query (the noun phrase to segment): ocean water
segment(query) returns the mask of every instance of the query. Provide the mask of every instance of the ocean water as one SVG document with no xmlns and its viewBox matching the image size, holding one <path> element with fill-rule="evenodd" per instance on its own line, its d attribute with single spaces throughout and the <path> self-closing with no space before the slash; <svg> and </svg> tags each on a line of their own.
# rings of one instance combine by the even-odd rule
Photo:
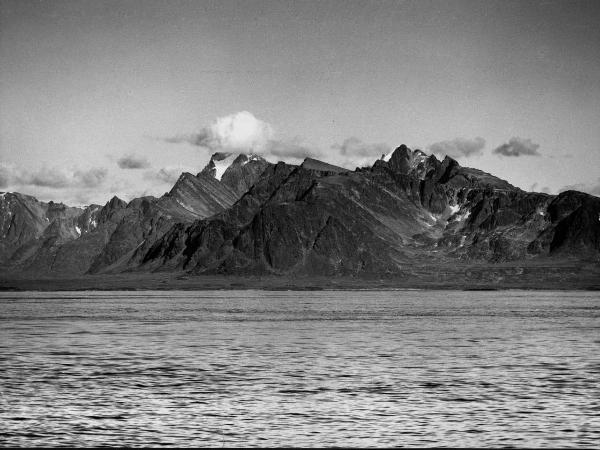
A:
<svg viewBox="0 0 600 450">
<path fill-rule="evenodd" d="M 598 447 L 600 440 L 600 293 L 592 292 L 495 291 L 491 292 L 422 291 L 352 291 L 276 292 L 255 291 L 151 292 L 110 292 L 0 293 L 0 445 L 17 446 L 167 445 L 194 446 L 432 446 Z"/>
</svg>

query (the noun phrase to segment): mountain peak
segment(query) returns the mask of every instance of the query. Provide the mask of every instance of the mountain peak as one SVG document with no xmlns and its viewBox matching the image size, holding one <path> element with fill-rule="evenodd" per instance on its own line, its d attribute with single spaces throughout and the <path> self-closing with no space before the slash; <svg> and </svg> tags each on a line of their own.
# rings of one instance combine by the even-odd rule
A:
<svg viewBox="0 0 600 450">
<path fill-rule="evenodd" d="M 322 172 L 331 172 L 336 173 L 347 172 L 348 170 L 341 167 L 330 164 L 313 158 L 308 157 L 304 159 L 304 160 L 300 166 L 301 167 L 308 170 L 314 170 Z"/>
<path fill-rule="evenodd" d="M 221 182 L 228 186 L 240 195 L 246 192 L 256 181 L 260 176 L 264 170 L 269 164 L 265 159 L 258 155 L 252 154 L 239 154 L 232 162 L 229 166 L 225 168 L 220 179 Z"/>
<path fill-rule="evenodd" d="M 189 172 L 182 172 L 172 189 L 173 191 L 178 184 L 184 182 L 186 179 L 195 178 L 197 177 L 195 176 Z"/>
<path fill-rule="evenodd" d="M 434 155 L 429 156 L 419 149 L 412 150 L 403 144 L 394 150 L 389 159 L 388 163 L 393 170 L 403 174 L 416 173 L 421 178 L 426 174 L 430 167 L 436 165 L 438 162 Z"/>
<path fill-rule="evenodd" d="M 220 161 L 225 159 L 233 155 L 233 153 L 227 152 L 216 152 L 211 156 L 211 160 L 216 161 Z"/>
<path fill-rule="evenodd" d="M 115 195 L 106 204 L 105 207 L 107 207 L 111 209 L 119 209 L 127 207 L 127 203 Z"/>
<path fill-rule="evenodd" d="M 240 157 L 237 154 L 233 153 L 217 152 L 212 155 L 208 163 L 203 169 L 200 173 L 206 174 L 211 176 L 215 178 L 220 181 L 225 171 L 231 165 Z"/>
<path fill-rule="evenodd" d="M 269 163 L 265 159 L 258 155 L 253 153 L 248 154 L 240 153 L 229 153 L 219 152 L 212 155 L 208 163 L 198 175 L 204 175 L 212 177 L 228 186 L 240 195 L 244 193 L 256 180 Z"/>
</svg>

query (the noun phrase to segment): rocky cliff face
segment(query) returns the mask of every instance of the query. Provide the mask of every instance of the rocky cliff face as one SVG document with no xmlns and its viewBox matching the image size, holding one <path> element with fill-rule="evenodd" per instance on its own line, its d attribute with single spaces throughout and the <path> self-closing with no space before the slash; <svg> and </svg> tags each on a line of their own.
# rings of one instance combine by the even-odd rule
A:
<svg viewBox="0 0 600 450">
<path fill-rule="evenodd" d="M 388 178 L 392 178 L 407 194 L 413 201 L 429 211 L 434 219 L 430 233 L 415 237 L 422 242 L 427 252 L 464 260 L 508 261 L 539 256 L 550 256 L 559 252 L 573 256 L 584 254 L 592 259 L 597 258 L 599 252 L 598 239 L 600 231 L 600 198 L 578 192 L 564 192 L 557 196 L 525 192 L 491 175 L 475 169 L 461 167 L 457 162 L 447 157 L 441 163 L 432 156 L 426 158 L 417 151 L 413 152 L 402 146 L 397 149 L 387 163 L 380 161 L 375 164 L 370 173 L 383 183 Z"/>
<path fill-rule="evenodd" d="M 388 160 L 379 160 L 372 167 L 351 172 L 312 159 L 297 167 L 281 163 L 266 170 L 256 184 L 229 210 L 189 226 L 175 226 L 148 251 L 141 267 L 145 270 L 183 270 L 199 273 L 245 274 L 249 273 L 350 275 L 396 273 L 401 275 L 407 266 L 434 262 L 451 264 L 453 260 L 497 262 L 551 256 L 560 253 L 598 258 L 600 199 L 583 193 L 564 193 L 558 196 L 525 192 L 496 177 L 476 169 L 464 168 L 448 156 L 442 161 L 401 145 Z"/>
<path fill-rule="evenodd" d="M 268 164 L 264 159 L 240 155 L 233 158 L 229 155 L 216 153 L 205 168 L 195 176 L 189 173 L 183 173 L 169 193 L 158 199 L 150 197 L 135 199 L 126 206 L 126 213 L 112 232 L 108 241 L 89 266 L 89 273 L 116 273 L 137 268 L 149 248 L 172 227 L 176 224 L 188 224 L 194 220 L 210 217 L 223 211 L 232 206 L 243 193 L 246 185 L 253 184 Z M 218 167 L 214 167 L 217 160 Z"/>
<path fill-rule="evenodd" d="M 253 184 L 269 163 L 257 156 L 215 154 L 205 169 L 197 175 L 183 173 L 170 191 L 159 198 L 149 197 L 137 198 L 128 203 L 114 196 L 105 206 L 93 205 L 86 208 L 70 208 L 62 204 L 37 202 L 36 198 L 19 194 L 5 193 L 0 200 L 0 261 L 2 271 L 34 274 L 63 276 L 86 273 L 115 273 L 135 268 L 153 243 L 177 223 L 189 224 L 198 219 L 206 218 L 223 211 L 232 206 L 249 186 Z M 219 163 L 219 174 L 214 165 L 214 160 Z"/>
<path fill-rule="evenodd" d="M 246 155 L 247 154 L 214 153 L 208 164 L 198 175 L 206 175 L 216 179 L 229 188 L 239 197 L 249 190 L 252 185 L 254 185 L 264 170 L 270 165 L 266 160 L 259 156 L 254 154 Z"/>
<path fill-rule="evenodd" d="M 83 221 L 77 220 L 84 214 L 91 219 L 93 206 L 85 209 L 70 207 L 60 203 L 48 202 L 50 203 L 41 202 L 31 196 L 18 193 L 7 193 L 0 193 L 0 264 L 8 261 L 15 252 L 28 243 L 41 239 L 67 240 L 79 236 L 85 227 Z"/>
<path fill-rule="evenodd" d="M 463 167 L 447 156 L 443 161 L 400 145 L 387 159 L 378 160 L 370 167 L 351 171 L 309 158 L 300 167 L 283 163 L 271 164 L 256 156 L 216 154 L 199 175 L 183 174 L 170 192 L 161 198 L 145 197 L 126 203 L 115 197 L 103 207 L 94 205 L 84 210 L 39 202 L 16 194 L 5 194 L 0 209 L 3 271 L 29 271 L 36 274 L 113 273 L 136 271 L 182 271 L 194 274 L 348 275 L 353 276 L 388 275 L 401 276 L 416 266 L 485 262 L 489 263 L 566 258 L 600 264 L 600 198 L 571 190 L 557 196 L 525 192 L 485 172 Z"/>
<path fill-rule="evenodd" d="M 229 187 L 215 178 L 204 173 L 200 173 L 195 176 L 189 173 L 183 173 L 178 180 L 170 192 L 161 197 L 157 203 L 157 207 L 165 212 L 165 214 L 178 218 L 185 218 L 191 220 L 208 217 L 217 213 L 231 206 L 236 201 L 239 196 Z"/>
</svg>

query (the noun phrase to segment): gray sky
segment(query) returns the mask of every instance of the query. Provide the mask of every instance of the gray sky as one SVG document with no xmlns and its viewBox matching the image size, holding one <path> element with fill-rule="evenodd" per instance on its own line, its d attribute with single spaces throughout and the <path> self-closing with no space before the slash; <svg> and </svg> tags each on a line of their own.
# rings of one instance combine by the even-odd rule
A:
<svg viewBox="0 0 600 450">
<path fill-rule="evenodd" d="M 480 168 L 527 190 L 546 190 L 555 193 L 567 186 L 600 194 L 600 1 L 568 1 L 273 1 L 52 1 L 0 0 L 0 188 L 77 204 L 106 201 L 113 193 L 127 199 L 144 194 L 163 194 L 182 170 L 200 171 L 213 150 L 256 151 L 273 160 L 280 158 L 293 162 L 308 154 L 349 167 L 375 160 L 383 152 L 404 143 L 431 153 L 455 155 L 462 165 Z"/>
</svg>

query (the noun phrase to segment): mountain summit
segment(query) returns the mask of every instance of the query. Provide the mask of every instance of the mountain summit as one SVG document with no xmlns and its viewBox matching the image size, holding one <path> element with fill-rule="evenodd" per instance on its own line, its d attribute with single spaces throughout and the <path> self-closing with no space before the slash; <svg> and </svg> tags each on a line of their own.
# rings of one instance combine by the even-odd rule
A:
<svg viewBox="0 0 600 450">
<path fill-rule="evenodd" d="M 214 153 L 211 157 L 210 161 L 200 173 L 209 175 L 220 181 L 239 195 L 245 193 L 256 181 L 260 175 L 269 164 L 265 159 L 258 155 L 254 154 Z"/>
</svg>

